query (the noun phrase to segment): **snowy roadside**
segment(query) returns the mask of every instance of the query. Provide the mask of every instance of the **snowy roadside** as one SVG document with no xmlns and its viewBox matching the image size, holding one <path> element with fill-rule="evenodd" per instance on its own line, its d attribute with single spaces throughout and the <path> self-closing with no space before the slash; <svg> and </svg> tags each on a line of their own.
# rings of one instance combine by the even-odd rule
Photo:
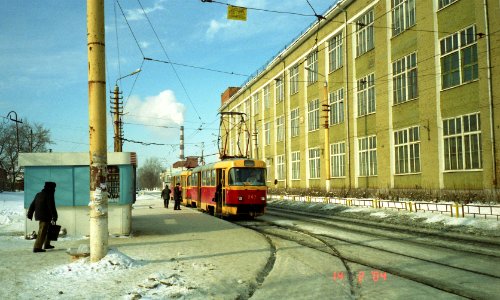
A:
<svg viewBox="0 0 500 300">
<path fill-rule="evenodd" d="M 72 261 L 64 250 L 89 244 L 88 237 L 70 237 L 60 238 L 54 244 L 56 248 L 45 253 L 37 254 L 32 253 L 33 240 L 26 240 L 24 236 L 25 212 L 23 203 L 24 193 L 0 193 L 0 275 L 0 299 L 11 299 L 14 294 L 16 299 L 54 298 L 63 299 L 233 299 L 246 294 L 255 283 L 258 271 L 265 265 L 269 251 L 266 241 L 260 235 L 221 220 L 187 209 L 177 213 L 163 208 L 159 191 L 139 192 L 133 208 L 136 224 L 142 231 L 127 237 L 110 237 L 110 246 L 107 255 L 98 262 L 92 263 L 88 257 Z M 227 243 L 217 243 L 223 239 L 227 239 Z"/>
<path fill-rule="evenodd" d="M 484 236 L 500 237 L 500 222 L 492 219 L 466 218 L 458 218 L 436 213 L 422 212 L 413 213 L 411 212 L 385 209 L 350 207 L 334 204 L 315 203 L 281 200 L 268 201 L 268 207 L 273 207 L 327 215 L 333 216 L 334 215 L 391 224 L 401 225 L 424 228 L 444 232 L 454 232 Z"/>
</svg>

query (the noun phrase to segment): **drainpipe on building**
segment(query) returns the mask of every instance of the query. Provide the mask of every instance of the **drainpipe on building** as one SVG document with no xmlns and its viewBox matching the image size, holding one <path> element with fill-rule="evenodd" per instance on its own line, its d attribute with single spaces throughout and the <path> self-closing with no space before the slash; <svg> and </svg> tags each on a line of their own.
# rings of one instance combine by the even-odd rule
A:
<svg viewBox="0 0 500 300">
<path fill-rule="evenodd" d="M 488 90 L 489 101 L 490 119 L 490 139 L 492 150 L 492 167 L 493 199 L 496 199 L 497 189 L 498 184 L 497 181 L 497 173 L 496 152 L 495 129 L 494 107 L 492 85 L 491 62 L 491 51 L 490 47 L 489 24 L 488 7 L 487 0 L 484 0 L 485 27 L 486 45 L 487 54 L 486 58 L 487 62 Z"/>
<path fill-rule="evenodd" d="M 352 186 L 351 171 L 351 160 L 350 133 L 350 129 L 349 94 L 348 64 L 347 35 L 347 11 L 339 6 L 339 7 L 344 13 L 344 30 L 343 34 L 344 44 L 343 42 L 344 48 L 344 78 L 346 88 L 345 93 L 345 107 L 346 113 L 345 111 L 346 133 L 346 156 L 347 154 L 346 161 L 347 168 L 348 186 L 348 191 L 350 191 Z"/>
<path fill-rule="evenodd" d="M 327 78 L 325 75 L 325 80 L 323 90 L 323 96 L 324 100 L 323 109 L 325 121 L 324 119 L 324 143 L 325 165 L 325 174 L 326 178 L 325 183 L 326 191 L 329 192 L 330 190 L 330 165 L 329 142 L 329 110 L 330 110 L 328 102 L 328 89 Z"/>
<path fill-rule="evenodd" d="M 283 58 L 283 118 L 284 142 L 284 162 L 285 184 L 285 190 L 286 188 L 287 190 L 289 177 L 288 176 L 288 165 L 287 144 L 287 121 L 286 117 L 287 113 L 285 102 L 286 102 L 286 95 L 290 93 L 286 93 L 286 70 L 285 61 Z"/>
</svg>

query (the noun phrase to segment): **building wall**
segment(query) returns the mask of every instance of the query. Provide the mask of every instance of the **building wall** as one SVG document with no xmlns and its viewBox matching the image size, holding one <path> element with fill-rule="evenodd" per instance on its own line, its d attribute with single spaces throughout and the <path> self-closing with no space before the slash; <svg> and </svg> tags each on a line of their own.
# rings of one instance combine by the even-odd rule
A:
<svg viewBox="0 0 500 300">
<path fill-rule="evenodd" d="M 271 61 L 263 71 L 239 89 L 219 110 L 245 112 L 249 117 L 247 123 L 254 138 L 249 145 L 251 156 L 268 162 L 268 178 L 270 186 L 277 178 L 279 188 L 360 189 L 410 189 L 414 188 L 463 190 L 476 189 L 490 190 L 497 188 L 500 127 L 498 119 L 500 102 L 498 81 L 500 57 L 500 23 L 494 16 L 500 12 L 499 2 L 490 0 L 472 1 L 466 0 L 442 1 L 448 5 L 440 7 L 441 1 L 404 1 L 401 6 L 394 8 L 392 0 L 343 0 L 324 14 L 327 20 L 316 23 Z M 332 118 L 334 104 L 329 107 L 329 113 L 323 112 L 323 105 L 330 103 L 323 93 L 325 80 L 328 95 L 339 95 L 343 91 L 343 107 L 339 106 L 344 118 L 324 128 L 324 116 Z M 330 69 L 329 54 L 334 47 L 329 47 L 329 41 L 340 34 L 342 63 L 338 68 Z M 339 176 L 331 166 L 333 147 L 340 147 L 337 143 L 345 143 L 344 168 Z M 319 128 L 310 131 L 309 103 L 319 99 Z M 373 31 L 373 48 L 358 54 L 359 40 Z M 309 159 L 310 150 L 319 150 L 319 176 L 314 176 L 314 163 Z M 308 56 L 317 51 L 317 71 L 310 71 Z M 295 153 L 300 153 L 299 177 L 293 178 Z M 296 108 L 300 111 L 297 119 L 299 135 L 294 135 L 292 117 Z M 404 11 L 401 19 L 406 22 L 398 32 L 395 19 L 400 8 Z M 405 84 L 400 84 L 398 67 L 404 62 Z M 295 83 L 293 77 L 294 66 L 298 66 L 298 91 L 292 90 Z M 231 143 L 230 150 L 235 151 L 237 132 L 229 132 Z M 281 119 L 285 133 L 283 139 L 278 139 Z M 285 97 L 280 99 L 276 88 L 282 85 Z M 311 83 L 307 81 L 311 73 L 316 74 L 317 80 Z M 453 125 L 461 127 L 458 134 L 451 134 Z M 263 100 L 269 87 L 269 107 Z M 270 143 L 266 143 L 266 128 L 269 128 Z M 367 153 L 370 163 L 366 166 L 363 153 Z M 416 77 L 416 89 L 408 82 Z M 373 149 L 363 150 L 367 140 Z M 374 103 L 364 99 L 374 94 Z M 458 42 L 458 50 L 452 47 Z M 457 80 L 458 84 L 447 84 Z M 397 87 L 404 87 L 404 93 Z M 410 133 L 416 138 L 410 140 Z"/>
</svg>

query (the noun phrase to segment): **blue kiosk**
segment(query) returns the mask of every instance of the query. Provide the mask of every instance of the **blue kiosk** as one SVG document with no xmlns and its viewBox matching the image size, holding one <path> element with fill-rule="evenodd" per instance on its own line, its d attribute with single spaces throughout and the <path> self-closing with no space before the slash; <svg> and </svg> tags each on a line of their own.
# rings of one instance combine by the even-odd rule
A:
<svg viewBox="0 0 500 300">
<path fill-rule="evenodd" d="M 89 153 L 20 153 L 19 158 L 19 166 L 24 168 L 24 209 L 28 209 L 36 194 L 41 191 L 46 181 L 52 181 L 57 183 L 55 199 L 59 217 L 57 223 L 67 230 L 68 236 L 89 236 L 90 226 L 89 206 L 90 196 L 90 188 Z M 137 157 L 134 152 L 113 152 L 107 154 L 108 172 L 107 176 L 108 194 L 108 229 L 110 234 L 121 235 L 129 235 L 131 231 L 131 215 L 132 205 L 135 201 Z M 26 219 L 25 234 L 38 230 L 38 221 Z"/>
</svg>

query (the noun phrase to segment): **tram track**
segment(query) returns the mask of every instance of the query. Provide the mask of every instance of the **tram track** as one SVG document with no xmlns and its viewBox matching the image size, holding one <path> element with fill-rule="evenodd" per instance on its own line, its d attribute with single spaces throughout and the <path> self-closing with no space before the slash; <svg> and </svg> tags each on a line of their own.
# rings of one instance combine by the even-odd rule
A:
<svg viewBox="0 0 500 300">
<path fill-rule="evenodd" d="M 272 241 L 272 238 L 278 238 L 294 242 L 306 247 L 329 254 L 341 260 L 347 273 L 347 277 L 349 284 L 350 295 L 352 299 L 357 299 L 357 293 L 354 275 L 347 261 L 343 258 L 338 250 L 319 236 L 297 229 L 286 228 L 269 222 L 263 221 L 255 220 L 253 221 L 234 222 L 238 225 L 258 232 L 263 235 L 270 244 L 271 245 L 272 253 L 270 260 L 273 266 L 276 258 L 276 247 Z M 311 245 L 311 244 L 304 241 L 303 236 L 296 238 L 291 237 L 286 233 L 290 233 L 291 232 L 310 237 L 317 241 L 319 241 L 323 247 Z M 261 273 L 266 273 L 266 277 L 273 268 L 269 268 L 270 263 L 268 263 L 264 269 L 266 271 Z M 286 232 L 283 234 L 269 231 L 273 228 L 277 228 Z M 258 280 L 260 286 L 265 279 L 265 277 L 259 277 Z M 250 296 L 255 292 L 254 288 Z"/>
<path fill-rule="evenodd" d="M 405 226 L 390 224 L 385 224 L 372 221 L 333 216 L 329 216 L 292 210 L 273 208 L 268 208 L 266 215 L 271 216 L 285 216 L 290 218 L 301 219 L 307 218 L 308 222 L 321 225 L 326 225 L 351 231 L 361 233 L 373 234 L 389 238 L 409 239 L 414 243 L 420 243 L 424 245 L 434 244 L 452 250 L 464 251 L 476 254 L 480 254 L 493 257 L 500 258 L 500 238 L 496 237 L 489 237 L 477 236 L 446 232 L 440 232 L 423 228 Z"/>
<path fill-rule="evenodd" d="M 500 283 L 500 275 L 499 271 L 483 269 L 484 261 L 498 261 L 500 256 L 495 241 L 490 241 L 480 238 L 459 240 L 457 235 L 434 235 L 428 231 L 417 230 L 413 235 L 406 229 L 398 232 L 393 226 L 386 226 L 371 222 L 372 228 L 366 229 L 367 223 L 357 221 L 349 224 L 344 220 L 333 220 L 315 215 L 313 221 L 311 214 L 300 213 L 281 210 L 270 209 L 266 215 L 254 221 L 236 223 L 259 232 L 268 237 L 276 237 L 289 240 L 309 248 L 326 253 L 339 258 L 345 266 L 349 281 L 351 297 L 356 299 L 362 293 L 355 283 L 355 274 L 350 269 L 350 264 L 357 264 L 383 271 L 395 276 L 455 295 L 473 299 L 478 298 L 494 298 L 495 293 L 490 288 Z M 303 240 L 304 235 L 319 241 L 323 246 L 313 245 Z M 466 247 L 458 246 L 459 242 L 468 243 Z M 490 249 L 476 249 L 486 245 Z M 387 249 L 394 244 L 395 250 Z M 435 241 L 439 236 L 443 241 Z M 404 253 L 405 249 L 410 249 L 409 253 Z M 438 257 L 433 259 L 432 252 Z M 418 255 L 418 251 L 422 251 L 423 255 Z M 362 253 L 372 253 L 366 256 Z M 465 261 L 467 266 L 462 265 Z"/>
</svg>

